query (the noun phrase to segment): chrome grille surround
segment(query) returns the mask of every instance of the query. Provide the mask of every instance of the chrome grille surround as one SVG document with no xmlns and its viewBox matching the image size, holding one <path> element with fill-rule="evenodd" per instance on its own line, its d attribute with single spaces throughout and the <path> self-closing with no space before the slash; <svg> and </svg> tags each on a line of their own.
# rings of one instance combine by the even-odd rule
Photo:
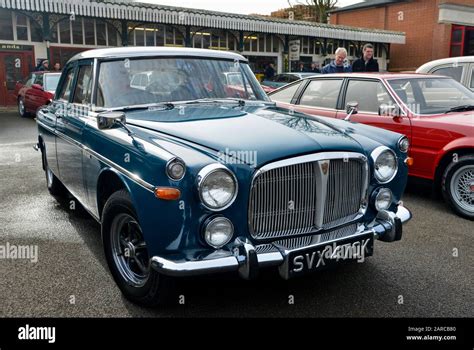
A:
<svg viewBox="0 0 474 350">
<path fill-rule="evenodd" d="M 287 237 L 299 236 L 317 232 L 322 230 L 327 231 L 357 220 L 365 214 L 367 208 L 369 175 L 367 157 L 361 153 L 347 152 L 322 152 L 283 160 L 268 164 L 259 169 L 253 177 L 250 191 L 248 211 L 248 225 L 251 236 L 257 240 L 271 240 Z"/>
</svg>

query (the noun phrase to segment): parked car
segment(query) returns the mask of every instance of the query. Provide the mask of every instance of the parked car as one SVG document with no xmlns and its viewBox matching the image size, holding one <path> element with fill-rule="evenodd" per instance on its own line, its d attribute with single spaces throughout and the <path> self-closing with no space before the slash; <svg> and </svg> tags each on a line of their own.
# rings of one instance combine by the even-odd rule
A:
<svg viewBox="0 0 474 350">
<path fill-rule="evenodd" d="M 16 92 L 18 107 L 18 111 L 21 117 L 27 117 L 30 113 L 35 114 L 38 108 L 44 105 L 48 104 L 52 101 L 61 73 L 39 72 L 33 72 L 22 82 L 17 82 L 16 87 Z"/>
<path fill-rule="evenodd" d="M 165 301 L 174 277 L 236 271 L 245 279 L 255 278 L 261 267 L 277 267 L 283 279 L 293 277 L 324 268 L 346 259 L 362 260 L 373 253 L 373 239 L 391 242 L 402 239 L 402 224 L 412 216 L 400 201 L 408 177 L 406 136 L 385 130 L 326 118 L 313 118 L 276 107 L 268 98 L 251 71 L 246 58 L 234 53 L 199 49 L 138 47 L 92 50 L 77 54 L 65 65 L 54 101 L 38 112 L 38 143 L 50 193 L 59 197 L 67 189 L 101 225 L 105 257 L 116 283 L 127 298 L 139 304 L 154 305 Z M 131 88 L 130 81 L 135 74 L 142 71 L 165 72 L 177 79 L 166 79 L 158 91 Z M 246 97 L 235 99 L 222 78 L 229 72 L 240 72 Z"/>
<path fill-rule="evenodd" d="M 429 180 L 436 189 L 441 189 L 445 199 L 458 214 L 474 220 L 474 94 L 452 78 L 429 75 L 413 74 L 352 74 L 325 75 L 306 79 L 277 90 L 269 95 L 280 106 L 313 115 L 342 119 L 346 117 L 345 105 L 349 102 L 358 102 L 358 114 L 351 116 L 352 121 L 376 126 L 404 134 L 408 137 L 411 143 L 410 155 L 414 161 L 409 173 L 414 178 Z"/>
<path fill-rule="evenodd" d="M 318 75 L 315 73 L 300 73 L 293 72 L 289 73 L 284 73 L 275 75 L 272 79 L 265 79 L 260 83 L 266 92 L 270 92 L 276 89 L 285 85 L 303 78 Z"/>
<path fill-rule="evenodd" d="M 474 92 L 474 56 L 463 56 L 461 57 L 453 57 L 431 61 L 419 67 L 416 71 L 418 73 L 427 73 L 448 76 L 463 84 L 465 86 Z"/>
</svg>

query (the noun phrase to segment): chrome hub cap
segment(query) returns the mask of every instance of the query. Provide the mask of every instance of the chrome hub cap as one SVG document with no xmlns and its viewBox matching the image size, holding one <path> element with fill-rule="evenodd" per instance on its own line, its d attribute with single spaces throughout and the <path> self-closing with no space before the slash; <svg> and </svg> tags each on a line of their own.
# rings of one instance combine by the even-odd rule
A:
<svg viewBox="0 0 474 350">
<path fill-rule="evenodd" d="M 115 217 L 112 223 L 111 230 L 111 244 L 114 261 L 122 277 L 126 280 L 128 284 L 136 287 L 143 286 L 146 282 L 149 276 L 150 270 L 149 258 L 147 250 L 140 227 L 136 220 L 130 214 L 122 213 Z"/>
<path fill-rule="evenodd" d="M 469 212 L 474 213 L 474 165 L 467 165 L 458 169 L 453 175 L 450 187 L 455 203 L 460 207 Z"/>
<path fill-rule="evenodd" d="M 18 103 L 19 112 L 22 116 L 23 115 L 25 110 L 23 101 L 21 98 Z"/>
</svg>

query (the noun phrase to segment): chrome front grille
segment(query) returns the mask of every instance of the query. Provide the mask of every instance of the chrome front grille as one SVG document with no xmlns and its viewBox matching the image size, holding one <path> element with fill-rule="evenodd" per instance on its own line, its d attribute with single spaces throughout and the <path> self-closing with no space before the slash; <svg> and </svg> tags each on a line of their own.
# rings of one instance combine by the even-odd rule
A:
<svg viewBox="0 0 474 350">
<path fill-rule="evenodd" d="M 344 238 L 352 235 L 357 233 L 357 224 L 350 224 L 350 225 L 317 235 L 311 235 L 299 237 L 283 239 L 268 243 L 257 245 L 255 247 L 257 254 L 269 253 L 278 251 L 278 248 L 274 245 L 278 245 L 289 250 L 294 249 L 305 247 L 311 245 L 320 243 L 320 244 L 331 241 Z"/>
<path fill-rule="evenodd" d="M 346 161 L 343 159 L 330 160 L 329 169 L 327 191 L 324 214 L 323 225 L 325 227 L 329 226 L 331 227 L 353 220 L 358 214 L 361 204 L 361 194 L 363 189 L 366 173 L 363 164 L 357 161 Z"/>
<path fill-rule="evenodd" d="M 249 229 L 252 236 L 256 239 L 274 239 L 306 234 L 338 226 L 356 219 L 363 213 L 367 197 L 368 171 L 366 156 L 356 153 L 335 153 L 331 152 L 299 157 L 270 164 L 261 168 L 256 174 L 253 180 L 250 196 L 249 209 Z"/>
</svg>

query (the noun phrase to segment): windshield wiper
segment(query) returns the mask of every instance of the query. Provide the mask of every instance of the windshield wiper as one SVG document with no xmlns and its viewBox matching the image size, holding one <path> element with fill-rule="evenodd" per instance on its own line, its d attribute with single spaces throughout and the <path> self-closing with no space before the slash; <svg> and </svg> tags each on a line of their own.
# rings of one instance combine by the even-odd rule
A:
<svg viewBox="0 0 474 350">
<path fill-rule="evenodd" d="M 171 102 L 160 102 L 162 103 L 141 104 L 117 107 L 107 108 L 98 108 L 94 111 L 101 113 L 101 112 L 118 111 L 132 111 L 136 110 L 153 109 L 157 109 L 170 110 L 174 108 L 175 104 Z"/>
<path fill-rule="evenodd" d="M 469 104 L 465 105 L 462 105 L 450 108 L 449 110 L 445 112 L 445 114 L 453 112 L 460 112 L 465 111 L 474 110 L 474 105 L 470 105 Z"/>
<path fill-rule="evenodd" d="M 190 104 L 197 104 L 204 103 L 202 104 L 211 103 L 236 103 L 240 106 L 245 106 L 246 103 L 245 100 L 237 98 L 203 98 L 199 99 L 186 101 L 180 102 L 183 104 L 189 105 Z"/>
</svg>

